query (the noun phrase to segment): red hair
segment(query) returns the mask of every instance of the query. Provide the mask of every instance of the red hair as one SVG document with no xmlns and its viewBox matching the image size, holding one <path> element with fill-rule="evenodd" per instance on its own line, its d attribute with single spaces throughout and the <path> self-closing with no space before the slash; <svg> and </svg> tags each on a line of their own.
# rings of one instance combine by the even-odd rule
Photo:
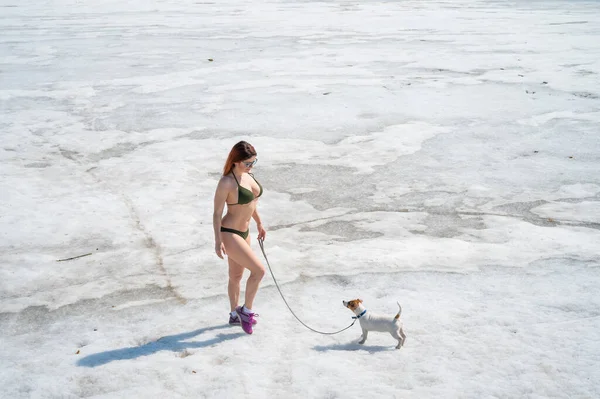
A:
<svg viewBox="0 0 600 399">
<path fill-rule="evenodd" d="M 257 155 L 255 148 L 250 144 L 244 141 L 240 141 L 234 145 L 229 154 L 224 166 L 223 173 L 224 176 L 232 172 L 234 167 L 234 163 L 238 162 L 243 161 Z"/>
</svg>

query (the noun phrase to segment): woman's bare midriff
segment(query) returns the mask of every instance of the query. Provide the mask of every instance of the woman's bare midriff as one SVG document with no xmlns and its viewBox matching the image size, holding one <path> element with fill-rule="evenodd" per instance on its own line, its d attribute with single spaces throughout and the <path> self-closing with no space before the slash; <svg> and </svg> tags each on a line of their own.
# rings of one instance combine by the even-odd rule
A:
<svg viewBox="0 0 600 399">
<path fill-rule="evenodd" d="M 256 201 L 252 201 L 251 203 L 242 205 L 235 205 L 227 207 L 227 212 L 223 218 L 220 226 L 233 229 L 240 231 L 247 231 L 249 228 L 250 221 L 256 207 Z"/>
</svg>

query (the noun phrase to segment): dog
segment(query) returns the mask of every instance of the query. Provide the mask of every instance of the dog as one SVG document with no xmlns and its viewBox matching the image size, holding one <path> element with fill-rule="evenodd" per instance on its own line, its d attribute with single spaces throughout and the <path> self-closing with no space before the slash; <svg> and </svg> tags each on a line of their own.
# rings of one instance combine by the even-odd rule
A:
<svg viewBox="0 0 600 399">
<path fill-rule="evenodd" d="M 356 314 L 355 318 L 359 320 L 362 330 L 362 335 L 359 344 L 364 344 L 367 338 L 369 331 L 389 332 L 399 342 L 395 349 L 400 349 L 404 344 L 406 340 L 406 336 L 403 331 L 400 317 L 402 309 L 398 302 L 399 310 L 394 318 L 386 316 L 379 315 L 368 313 L 363 304 L 361 299 L 355 299 L 347 302 L 342 300 L 343 305 L 352 311 Z"/>
</svg>

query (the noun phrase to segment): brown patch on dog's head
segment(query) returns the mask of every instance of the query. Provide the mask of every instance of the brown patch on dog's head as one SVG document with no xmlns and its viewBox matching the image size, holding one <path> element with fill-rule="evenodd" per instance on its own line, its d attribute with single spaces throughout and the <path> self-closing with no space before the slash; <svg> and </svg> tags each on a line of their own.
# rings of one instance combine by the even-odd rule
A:
<svg viewBox="0 0 600 399">
<path fill-rule="evenodd" d="M 353 311 L 359 306 L 359 304 L 363 302 L 361 299 L 356 299 L 345 302 L 347 301 L 343 301 L 344 306 L 348 308 Z"/>
</svg>

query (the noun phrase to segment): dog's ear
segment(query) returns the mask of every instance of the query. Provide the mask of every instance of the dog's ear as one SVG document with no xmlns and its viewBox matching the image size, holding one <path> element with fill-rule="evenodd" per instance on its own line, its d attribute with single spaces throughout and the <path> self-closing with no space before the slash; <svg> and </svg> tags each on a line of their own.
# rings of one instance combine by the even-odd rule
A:
<svg viewBox="0 0 600 399">
<path fill-rule="evenodd" d="M 359 304 L 360 303 L 363 303 L 362 299 L 358 299 Z"/>
</svg>

